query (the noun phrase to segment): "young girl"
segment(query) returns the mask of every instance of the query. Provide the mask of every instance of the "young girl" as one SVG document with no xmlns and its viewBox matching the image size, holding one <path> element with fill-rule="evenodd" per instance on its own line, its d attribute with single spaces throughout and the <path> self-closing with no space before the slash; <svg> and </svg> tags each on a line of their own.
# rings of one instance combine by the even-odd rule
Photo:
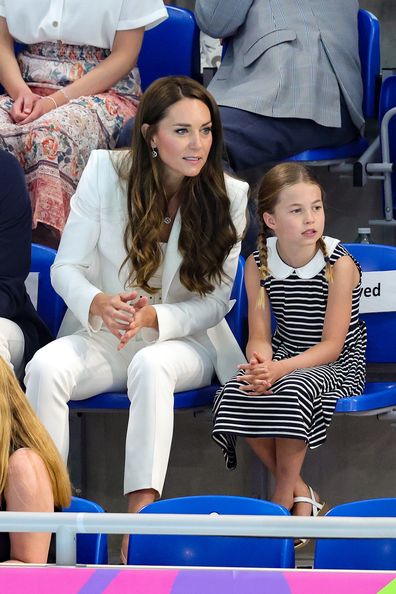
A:
<svg viewBox="0 0 396 594">
<path fill-rule="evenodd" d="M 69 507 L 71 497 L 71 488 L 67 471 L 50 437 L 33 411 L 14 374 L 5 360 L 0 355 L 0 511 L 53 512 L 55 508 Z M 9 562 L 44 563 L 48 561 L 55 561 L 54 556 L 55 551 L 52 545 L 49 555 L 50 542 L 55 545 L 50 533 L 32 533 L 20 532 L 10 533 L 0 532 L 0 562 Z"/>
<path fill-rule="evenodd" d="M 247 259 L 245 276 L 249 305 L 249 338 L 247 346 L 247 364 L 241 364 L 238 376 L 227 383 L 219 393 L 215 401 L 213 437 L 223 449 L 227 467 L 233 469 L 236 465 L 235 443 L 237 435 L 244 436 L 252 449 L 275 477 L 275 487 L 272 500 L 299 515 L 317 515 L 323 508 L 316 493 L 302 480 L 300 472 L 308 447 L 315 448 L 323 443 L 338 398 L 359 394 L 364 390 L 366 333 L 364 325 L 358 318 L 361 289 L 361 272 L 358 264 L 336 239 L 322 236 L 324 227 L 323 190 L 310 171 L 303 165 L 289 162 L 277 165 L 264 176 L 258 194 L 258 213 L 261 226 L 259 249 Z M 276 329 L 271 339 L 271 311 L 275 318 Z"/>
</svg>

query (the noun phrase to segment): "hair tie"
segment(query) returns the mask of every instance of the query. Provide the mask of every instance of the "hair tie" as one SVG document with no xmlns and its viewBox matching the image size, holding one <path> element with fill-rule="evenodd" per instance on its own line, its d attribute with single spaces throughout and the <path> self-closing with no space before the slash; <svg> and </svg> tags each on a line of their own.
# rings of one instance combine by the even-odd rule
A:
<svg viewBox="0 0 396 594">
<path fill-rule="evenodd" d="M 324 260 L 326 264 L 330 263 L 330 259 L 329 256 L 324 256 Z"/>
<path fill-rule="evenodd" d="M 265 288 L 265 282 L 264 280 L 260 280 L 260 287 Z"/>
</svg>

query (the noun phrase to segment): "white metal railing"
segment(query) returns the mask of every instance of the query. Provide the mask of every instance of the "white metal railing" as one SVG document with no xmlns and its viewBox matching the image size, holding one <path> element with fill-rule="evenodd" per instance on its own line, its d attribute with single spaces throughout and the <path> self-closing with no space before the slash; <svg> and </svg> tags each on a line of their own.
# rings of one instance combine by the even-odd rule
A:
<svg viewBox="0 0 396 594">
<path fill-rule="evenodd" d="M 56 557 L 58 565 L 73 565 L 76 561 L 75 533 L 95 533 L 118 534 L 131 533 L 144 534 L 205 535 L 226 536 L 330 538 L 396 538 L 396 518 L 382 517 L 369 518 L 355 517 L 307 517 L 231 515 L 161 514 L 88 513 L 71 513 L 11 512 L 0 512 L 0 532 L 56 532 Z"/>
</svg>

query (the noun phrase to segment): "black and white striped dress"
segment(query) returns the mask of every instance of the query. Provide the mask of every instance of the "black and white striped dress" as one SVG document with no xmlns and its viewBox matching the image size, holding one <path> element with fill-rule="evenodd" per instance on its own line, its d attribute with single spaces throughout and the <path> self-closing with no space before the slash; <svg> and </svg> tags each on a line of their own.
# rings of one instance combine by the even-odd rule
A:
<svg viewBox="0 0 396 594">
<path fill-rule="evenodd" d="M 343 349 L 336 362 L 311 368 L 297 369 L 276 381 L 271 388 L 273 394 L 261 396 L 251 396 L 241 391 L 239 382 L 232 378 L 216 395 L 213 409 L 214 419 L 213 438 L 223 450 L 227 467 L 231 469 L 236 467 L 236 440 L 238 435 L 248 437 L 286 438 L 303 439 L 311 449 L 317 447 L 325 441 L 326 435 L 338 398 L 361 394 L 364 390 L 365 368 L 366 330 L 358 316 L 361 286 L 361 281 L 353 291 L 351 321 Z M 276 321 L 276 329 L 272 339 L 274 361 L 289 358 L 299 354 L 321 341 L 328 296 L 328 283 L 325 277 L 325 261 L 320 249 L 311 261 L 303 267 L 294 269 L 281 260 L 276 249 L 276 238 L 269 238 L 268 243 L 268 266 L 270 274 L 265 281 L 265 286 Z M 341 256 L 350 255 L 336 238 L 324 237 L 332 266 Z M 255 262 L 260 265 L 259 253 L 254 252 Z"/>
</svg>

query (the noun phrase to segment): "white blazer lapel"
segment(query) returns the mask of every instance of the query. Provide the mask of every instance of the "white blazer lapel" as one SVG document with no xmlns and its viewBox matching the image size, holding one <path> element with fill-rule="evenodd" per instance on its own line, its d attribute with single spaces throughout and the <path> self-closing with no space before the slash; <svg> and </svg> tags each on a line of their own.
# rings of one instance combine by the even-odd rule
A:
<svg viewBox="0 0 396 594">
<path fill-rule="evenodd" d="M 182 257 L 178 249 L 178 244 L 181 226 L 181 219 L 180 208 L 176 215 L 169 238 L 165 256 L 162 280 L 162 299 L 164 303 L 166 301 L 171 283 L 180 266 L 182 261 Z"/>
</svg>

